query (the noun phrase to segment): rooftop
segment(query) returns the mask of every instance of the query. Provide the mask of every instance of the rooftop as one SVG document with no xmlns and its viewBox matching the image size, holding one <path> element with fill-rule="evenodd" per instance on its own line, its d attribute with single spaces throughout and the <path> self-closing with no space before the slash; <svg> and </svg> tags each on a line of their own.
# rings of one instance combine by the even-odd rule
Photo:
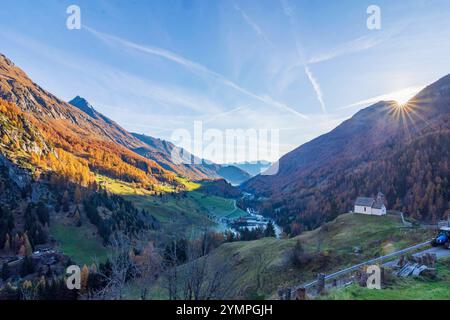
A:
<svg viewBox="0 0 450 320">
<path fill-rule="evenodd" d="M 367 197 L 358 197 L 355 202 L 355 205 L 360 206 L 367 206 L 372 207 L 375 201 L 373 198 Z"/>
</svg>

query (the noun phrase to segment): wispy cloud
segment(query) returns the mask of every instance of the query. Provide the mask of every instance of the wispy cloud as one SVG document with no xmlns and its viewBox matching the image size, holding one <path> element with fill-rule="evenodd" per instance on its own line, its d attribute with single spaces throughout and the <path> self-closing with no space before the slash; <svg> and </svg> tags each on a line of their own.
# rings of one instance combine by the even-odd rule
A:
<svg viewBox="0 0 450 320">
<path fill-rule="evenodd" d="M 383 42 L 390 38 L 391 34 L 385 34 L 383 35 L 378 35 L 374 36 L 370 35 L 363 36 L 348 42 L 340 45 L 334 48 L 328 52 L 316 55 L 310 58 L 308 61 L 309 64 L 314 64 L 334 59 L 338 57 L 370 49 L 377 46 Z"/>
<path fill-rule="evenodd" d="M 235 3 L 233 3 L 233 5 L 234 9 L 240 13 L 243 19 L 254 31 L 257 35 L 261 37 L 264 41 L 270 45 L 272 45 L 272 43 L 270 40 L 262 30 L 260 26 L 242 9 Z"/>
<path fill-rule="evenodd" d="M 286 16 L 293 19 L 294 11 L 290 5 L 286 0 L 280 0 L 281 2 L 283 11 Z"/>
<path fill-rule="evenodd" d="M 7 33 L 0 30 L 0 36 L 5 38 L 22 46 L 28 50 L 40 55 L 56 63 L 72 69 L 87 75 L 86 79 L 88 79 L 100 87 L 96 90 L 106 91 L 111 90 L 108 96 L 114 95 L 120 102 L 123 94 L 124 99 L 133 96 L 138 101 L 143 101 L 143 104 L 148 104 L 148 99 L 153 103 L 171 110 L 183 111 L 184 113 L 203 114 L 213 114 L 222 112 L 226 107 L 220 104 L 197 91 L 178 86 L 158 83 L 124 71 L 98 61 L 93 61 L 86 58 L 82 58 L 68 52 L 45 45 L 31 38 L 15 33 Z M 113 110 L 114 106 L 109 105 L 104 107 Z M 115 92 L 121 92 L 117 96 Z M 119 109 L 123 109 L 122 105 Z"/>
<path fill-rule="evenodd" d="M 298 28 L 296 19 L 293 8 L 292 8 L 287 0 L 280 0 L 284 14 L 286 15 L 289 20 L 294 38 L 298 57 L 301 65 L 303 65 L 305 73 L 314 90 L 315 94 L 323 112 L 326 113 L 326 106 L 323 98 L 323 94 L 319 82 L 312 72 L 308 65 L 307 60 L 306 62 L 305 57 L 299 37 L 294 33 Z"/>
<path fill-rule="evenodd" d="M 317 80 L 312 73 L 310 69 L 306 64 L 304 70 L 316 93 L 317 98 L 321 106 L 323 112 L 326 113 L 326 109 L 325 104 L 323 98 L 322 91 L 319 84 Z"/>
<path fill-rule="evenodd" d="M 242 87 L 218 73 L 196 62 L 190 60 L 170 51 L 162 49 L 157 47 L 141 45 L 116 36 L 100 32 L 88 26 L 83 25 L 83 28 L 103 41 L 110 43 L 118 44 L 124 47 L 136 50 L 141 52 L 160 57 L 175 63 L 184 67 L 191 72 L 197 75 L 211 79 L 231 88 L 247 96 L 257 100 L 265 104 L 268 104 L 278 108 L 281 108 L 287 111 L 303 118 L 308 118 L 307 116 L 286 105 L 271 98 L 270 99 L 254 93 Z"/>
<path fill-rule="evenodd" d="M 380 101 L 387 101 L 392 100 L 401 103 L 407 102 L 410 99 L 422 89 L 426 86 L 424 84 L 419 86 L 413 86 L 409 87 L 393 92 L 386 94 L 373 97 L 359 101 L 343 107 L 339 108 L 339 110 L 348 109 L 369 105 L 376 103 Z"/>
<path fill-rule="evenodd" d="M 409 28 L 413 21 L 407 20 L 399 20 L 388 28 L 383 28 L 383 30 L 364 35 L 360 37 L 341 44 L 329 50 L 329 51 L 317 54 L 309 58 L 308 63 L 313 64 L 320 63 L 340 57 L 364 51 L 374 48 L 393 39 L 393 38 Z"/>
</svg>

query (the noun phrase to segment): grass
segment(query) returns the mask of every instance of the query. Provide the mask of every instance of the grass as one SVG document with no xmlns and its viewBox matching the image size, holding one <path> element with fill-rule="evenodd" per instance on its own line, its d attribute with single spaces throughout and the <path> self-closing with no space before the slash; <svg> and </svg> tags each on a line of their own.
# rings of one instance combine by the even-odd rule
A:
<svg viewBox="0 0 450 320">
<path fill-rule="evenodd" d="M 227 243 L 219 247 L 208 256 L 209 272 L 214 273 L 218 266 L 226 267 L 227 271 L 223 276 L 222 282 L 235 284 L 224 298 L 269 298 L 274 297 L 279 287 L 300 284 L 315 278 L 318 272 L 329 273 L 351 265 L 419 243 L 431 237 L 429 231 L 416 228 L 404 228 L 399 216 L 393 215 L 379 217 L 347 213 L 317 229 L 291 239 L 264 238 L 256 241 Z M 167 192 L 157 196 L 132 184 L 125 183 L 104 177 L 100 177 L 108 191 L 124 196 L 139 208 L 147 210 L 161 222 L 162 228 L 157 235 L 161 237 L 178 236 L 182 235 L 193 238 L 206 229 L 214 228 L 220 230 L 217 220 L 224 217 L 238 217 L 247 213 L 235 207 L 233 200 L 203 194 L 197 191 L 199 184 L 185 182 L 188 190 L 185 197 L 173 192 Z M 93 249 L 94 245 L 88 238 L 63 240 L 70 236 L 77 237 L 73 230 L 59 235 L 64 250 L 73 253 L 74 258 L 85 262 L 87 257 L 102 254 Z M 295 266 L 292 261 L 292 252 L 298 240 L 306 252 L 313 258 L 302 266 Z M 156 299 L 165 298 L 160 281 L 153 287 L 150 297 Z M 70 247 L 80 241 L 88 243 Z M 181 276 L 186 266 L 180 266 Z"/>
<path fill-rule="evenodd" d="M 225 227 L 217 223 L 218 219 L 225 216 L 238 217 L 246 213 L 235 206 L 234 200 L 213 196 L 207 196 L 195 190 L 199 189 L 200 183 L 192 182 L 182 178 L 178 178 L 179 182 L 184 184 L 187 192 L 185 197 L 173 191 L 168 192 L 164 192 L 160 195 L 156 195 L 149 191 L 135 186 L 131 183 L 127 183 L 106 177 L 98 175 L 97 180 L 111 192 L 117 194 L 121 195 L 126 199 L 132 202 L 140 209 L 144 209 L 157 218 L 162 223 L 162 232 L 163 236 L 178 236 L 183 235 L 191 238 L 195 237 L 206 229 L 214 229 L 221 232 Z"/>
<path fill-rule="evenodd" d="M 131 201 L 139 208 L 147 210 L 162 222 L 163 228 L 161 235 L 179 234 L 183 234 L 192 236 L 194 232 L 198 232 L 199 226 L 214 226 L 214 222 L 208 218 L 208 211 L 202 211 L 196 201 L 189 198 L 177 198 L 173 196 L 172 190 L 164 190 L 167 193 L 162 197 L 156 196 L 149 191 L 138 187 L 134 184 L 120 181 L 101 175 L 97 175 L 95 180 L 108 189 L 112 193 L 118 194 Z M 107 259 L 108 251 L 102 244 L 102 239 L 98 235 L 95 226 L 91 225 L 86 219 L 81 227 L 70 226 L 63 217 L 59 217 L 52 224 L 50 231 L 60 245 L 61 251 L 68 255 L 78 264 L 91 264 L 96 259 L 101 262 Z M 199 185 L 193 182 L 180 178 L 180 182 L 186 185 L 187 190 L 195 190 Z M 159 186 L 157 191 L 163 191 L 164 186 Z"/>
<path fill-rule="evenodd" d="M 144 209 L 157 218 L 161 223 L 162 227 L 162 231 L 168 235 L 184 235 L 188 237 L 195 237 L 195 235 L 207 228 L 212 228 L 217 224 L 209 216 L 209 212 L 200 206 L 191 198 L 189 196 L 185 198 L 178 198 L 170 194 L 160 196 L 125 196 L 126 199 L 131 201 L 140 209 Z"/>
<path fill-rule="evenodd" d="M 437 262 L 437 279 L 432 279 L 414 278 L 396 279 L 395 283 L 382 290 L 373 290 L 354 285 L 341 289 L 335 289 L 325 296 L 320 299 L 333 300 L 450 300 L 450 260 Z"/>
<path fill-rule="evenodd" d="M 319 272 L 329 273 L 383 254 L 395 250 L 419 243 L 430 237 L 427 230 L 408 228 L 404 228 L 398 217 L 389 215 L 384 217 L 368 216 L 356 214 L 345 214 L 319 228 L 291 239 L 282 239 L 266 238 L 249 242 L 241 242 L 227 243 L 219 247 L 208 256 L 211 274 L 219 266 L 226 266 L 227 272 L 224 276 L 223 282 L 234 283 L 234 287 L 225 298 L 274 298 L 279 286 L 286 286 L 297 285 L 314 279 Z M 292 261 L 292 252 L 298 240 L 306 251 L 313 259 L 300 266 L 295 266 Z M 180 266 L 181 273 L 186 266 Z"/>
<path fill-rule="evenodd" d="M 95 230 L 89 226 L 83 226 L 79 227 L 60 225 L 52 225 L 50 228 L 50 232 L 58 242 L 61 250 L 63 253 L 69 256 L 79 265 L 91 265 L 96 259 L 99 263 L 105 261 L 107 257 L 108 251 L 102 244 L 101 238 L 97 235 Z"/>
<path fill-rule="evenodd" d="M 189 194 L 199 205 L 203 207 L 213 216 L 218 219 L 223 217 L 234 218 L 246 215 L 246 212 L 236 206 L 236 201 L 232 199 L 226 199 L 221 197 L 213 196 L 209 196 L 202 194 L 198 192 L 193 192 Z"/>
<path fill-rule="evenodd" d="M 336 253 L 351 254 L 358 251 L 362 256 L 369 256 L 374 257 L 386 254 L 426 240 L 432 236 L 430 232 L 420 229 L 410 228 L 406 228 L 402 225 L 400 217 L 394 215 L 378 216 L 373 216 L 350 213 L 341 215 L 335 220 L 324 225 L 320 228 L 304 234 L 299 237 L 305 244 L 309 250 L 332 251 Z"/>
<path fill-rule="evenodd" d="M 112 193 L 120 195 L 151 195 L 151 192 L 142 188 L 138 188 L 132 183 L 125 182 L 110 178 L 109 177 L 97 174 L 96 177 L 96 181 L 105 187 L 106 189 Z"/>
<path fill-rule="evenodd" d="M 199 189 L 201 186 L 201 184 L 197 182 L 191 181 L 185 178 L 181 177 L 177 177 L 177 181 L 184 185 L 187 191 L 193 191 Z"/>
<path fill-rule="evenodd" d="M 104 175 L 96 174 L 96 181 L 101 184 L 105 186 L 109 191 L 116 194 L 125 195 L 153 195 L 153 192 L 136 186 L 136 184 L 122 181 L 105 176 Z M 176 180 L 183 185 L 186 191 L 193 191 L 199 188 L 201 184 L 196 182 L 190 181 L 185 178 L 181 177 L 177 177 Z M 154 192 L 170 193 L 175 191 L 173 188 L 167 185 L 160 184 L 154 186 Z"/>
</svg>

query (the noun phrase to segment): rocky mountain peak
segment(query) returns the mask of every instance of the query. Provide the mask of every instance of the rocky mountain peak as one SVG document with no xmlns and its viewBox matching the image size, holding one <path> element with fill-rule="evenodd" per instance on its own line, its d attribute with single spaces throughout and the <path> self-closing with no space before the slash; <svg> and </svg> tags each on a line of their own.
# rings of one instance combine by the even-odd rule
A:
<svg viewBox="0 0 450 320">
<path fill-rule="evenodd" d="M 84 98 L 78 95 L 70 101 L 68 102 L 72 105 L 76 107 L 90 116 L 97 119 L 98 118 L 97 113 L 93 106 Z"/>
</svg>

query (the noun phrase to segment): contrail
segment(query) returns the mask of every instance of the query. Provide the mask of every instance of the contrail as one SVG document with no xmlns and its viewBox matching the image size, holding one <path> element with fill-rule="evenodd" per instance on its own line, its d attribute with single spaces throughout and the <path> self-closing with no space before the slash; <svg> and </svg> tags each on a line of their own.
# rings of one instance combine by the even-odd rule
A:
<svg viewBox="0 0 450 320">
<path fill-rule="evenodd" d="M 114 42 L 129 48 L 166 59 L 184 67 L 193 73 L 203 77 L 209 77 L 239 92 L 265 104 L 281 108 L 305 119 L 309 119 L 309 117 L 295 110 L 288 106 L 269 97 L 261 96 L 251 92 L 246 89 L 241 87 L 217 72 L 213 71 L 198 63 L 185 58 L 173 52 L 156 47 L 150 46 L 144 46 L 115 36 L 98 31 L 88 26 L 84 25 L 82 27 L 98 38 L 107 42 Z"/>
<path fill-rule="evenodd" d="M 284 13 L 288 19 L 291 27 L 292 33 L 294 37 L 297 52 L 301 65 L 303 65 L 305 73 L 313 88 L 319 103 L 323 112 L 326 113 L 326 107 L 323 98 L 322 89 L 321 91 L 320 85 L 318 81 L 314 76 L 307 63 L 301 47 L 301 44 L 297 36 L 294 32 L 296 29 L 297 24 L 295 20 L 293 9 L 288 4 L 287 0 L 280 0 L 281 5 Z"/>
<path fill-rule="evenodd" d="M 305 65 L 304 69 L 306 74 L 314 89 L 316 93 L 317 97 L 318 100 L 321 106 L 323 112 L 326 113 L 326 109 L 325 104 L 323 100 L 323 97 L 322 92 L 320 86 L 318 82 L 312 73 L 308 65 Z"/>
<path fill-rule="evenodd" d="M 262 37 L 265 42 L 272 46 L 272 43 L 256 22 L 242 9 L 235 3 L 233 1 L 233 5 L 234 9 L 240 13 L 243 19 L 255 32 L 258 36 Z"/>
</svg>

